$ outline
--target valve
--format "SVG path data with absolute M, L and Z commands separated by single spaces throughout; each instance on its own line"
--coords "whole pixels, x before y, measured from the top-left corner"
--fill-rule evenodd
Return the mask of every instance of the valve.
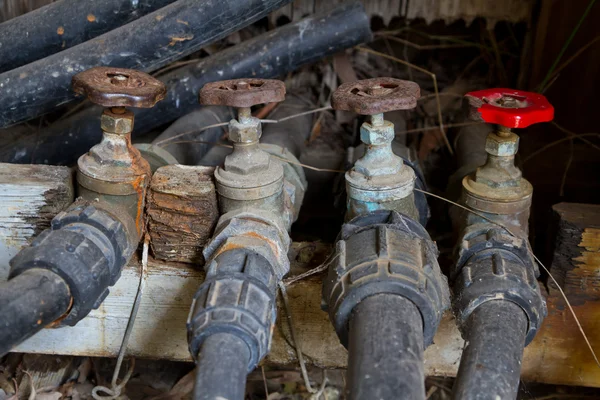
M 529 182 L 522 178 L 522 173 L 514 164 L 514 159 L 518 150 L 519 136 L 512 131 L 513 128 L 524 128 L 536 123 L 552 121 L 554 109 L 544 96 L 540 94 L 510 89 L 486 89 L 465 94 L 470 106 L 470 116 L 472 120 L 495 124 L 497 128 L 486 137 L 485 149 L 488 154 L 486 163 L 472 175 L 466 176 L 463 180 L 463 202 L 476 210 L 495 215 L 516 215 L 520 226 L 526 230 L 533 188 Z
M 92 102 L 105 107 L 100 120 L 100 127 L 103 133 L 102 141 L 96 145 L 86 154 L 79 158 L 77 177 L 79 196 L 90 201 L 98 199 L 107 204 L 108 210 L 124 221 L 132 243 L 138 243 L 143 231 L 143 211 L 146 191 L 151 175 L 149 164 L 141 156 L 140 152 L 131 145 L 131 134 L 134 124 L 134 114 L 126 107 L 150 108 L 166 96 L 166 88 L 163 83 L 143 72 L 127 69 L 108 67 L 96 67 L 75 75 L 72 80 L 72 87 L 77 94 L 86 96 Z
M 384 113 L 395 110 L 405 110 L 415 108 L 420 94 L 419 86 L 413 82 L 390 78 L 376 78 L 343 84 L 333 94 L 332 103 L 333 109 L 348 111 L 370 116 L 370 122 L 363 123 L 360 129 L 360 139 L 367 146 L 364 156 L 357 161 L 352 169 L 346 173 L 346 185 L 348 197 L 347 208 L 347 221 L 358 215 L 364 215 L 376 210 L 394 210 L 419 220 L 419 215 L 415 205 L 413 192 L 416 175 L 411 168 L 404 166 L 403 160 L 393 153 L 391 144 L 395 136 L 394 126 L 391 122 L 384 120 Z
M 219 205 L 223 214 L 243 206 L 257 208 L 278 213 L 285 213 L 283 192 L 284 172 L 281 163 L 272 159 L 270 155 L 259 147 L 259 142 L 262 132 L 260 119 L 251 116 L 251 107 L 258 104 L 283 101 L 285 97 L 285 84 L 277 80 L 255 79 L 236 79 L 234 80 L 220 81 L 206 84 L 200 91 L 200 103 L 204 105 L 223 105 L 238 108 L 238 118 L 229 121 L 229 138 L 233 143 L 233 152 L 226 157 L 223 167 L 216 168 L 215 173 L 217 191 L 220 197 Z

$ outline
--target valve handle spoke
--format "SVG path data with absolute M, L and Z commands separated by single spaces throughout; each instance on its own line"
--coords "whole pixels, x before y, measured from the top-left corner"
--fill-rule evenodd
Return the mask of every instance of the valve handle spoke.
M 105 107 L 124 107 L 151 108 L 159 101 L 166 97 L 166 87 L 164 83 L 143 72 L 130 69 L 107 67 L 95 67 L 74 75 L 72 85 L 74 92 L 80 95 L 87 96 L 90 101 Z
M 214 82 L 206 84 L 200 91 L 200 103 L 204 105 L 221 105 L 240 108 L 246 108 L 265 103 L 280 102 L 284 100 L 286 91 L 285 85 L 282 81 L 269 79 L 234 79 Z
M 497 124 L 509 128 L 524 128 L 536 123 L 547 122 L 551 121 L 554 116 L 554 108 L 543 95 L 536 93 L 512 89 L 500 88 L 494 88 L 470 92 L 465 95 L 470 105 L 470 118 L 473 120 Z
M 337 110 L 350 111 L 363 115 L 374 115 L 396 110 L 403 110 L 415 108 L 417 104 L 417 100 L 420 96 L 420 88 L 415 82 L 386 77 L 355 81 L 343 84 L 335 91 L 332 97 L 332 107 Z

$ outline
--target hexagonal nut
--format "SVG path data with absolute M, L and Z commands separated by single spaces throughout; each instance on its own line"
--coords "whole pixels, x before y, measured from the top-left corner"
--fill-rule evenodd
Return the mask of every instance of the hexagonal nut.
M 374 126 L 369 123 L 363 123 L 360 128 L 360 137 L 362 142 L 368 145 L 380 145 L 392 142 L 395 136 L 394 125 L 388 121 L 384 121 L 383 125 Z
M 248 122 L 242 123 L 236 120 L 231 120 L 229 124 L 229 138 L 232 142 L 239 143 L 250 143 L 258 141 L 262 135 L 262 131 L 261 124 L 259 119 L 253 117 Z
M 493 133 L 489 133 L 486 139 L 485 151 L 489 154 L 497 156 L 512 156 L 516 154 L 518 150 L 519 140 L 518 135 L 512 133 L 507 137 L 502 137 L 497 135 Z
M 122 114 L 118 114 L 114 113 L 109 110 L 105 110 L 101 117 L 101 129 L 106 132 L 118 134 L 126 134 L 132 132 L 134 124 L 134 118 L 133 113 L 127 111 Z
M 281 232 L 282 226 L 278 228 L 277 223 L 266 220 L 263 215 L 245 211 L 233 211 L 223 215 L 217 224 L 217 228 L 214 236 L 204 248 L 203 253 L 208 265 L 212 259 L 225 251 L 247 245 L 272 262 L 275 273 L 280 280 L 289 270 L 289 261 L 287 257 L 287 250 L 289 246 L 289 238 L 284 227 L 283 236 Z

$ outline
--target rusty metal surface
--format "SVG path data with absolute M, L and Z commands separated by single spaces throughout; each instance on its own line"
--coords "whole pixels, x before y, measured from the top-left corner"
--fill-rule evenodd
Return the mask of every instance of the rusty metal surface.
M 234 107 L 250 107 L 258 104 L 274 102 L 282 102 L 285 98 L 285 85 L 282 81 L 269 79 L 234 79 L 208 83 L 200 90 L 200 103 L 204 105 L 222 105 Z
M 107 107 L 126 107 L 151 108 L 166 96 L 166 87 L 164 83 L 143 72 L 130 69 L 107 67 L 95 67 L 79 73 L 72 78 L 72 89 L 78 94 L 86 96 L 94 103 Z
M 414 82 L 391 78 L 373 78 L 350 83 L 342 84 L 334 93 L 332 97 L 332 107 L 337 110 L 351 111 L 363 115 L 372 115 L 397 110 L 411 109 L 416 107 L 418 98 L 420 97 L 420 87 Z

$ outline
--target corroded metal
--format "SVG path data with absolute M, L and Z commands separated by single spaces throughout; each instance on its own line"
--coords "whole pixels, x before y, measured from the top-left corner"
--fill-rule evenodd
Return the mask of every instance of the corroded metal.
M 95 67 L 75 75 L 72 80 L 73 90 L 78 94 L 87 96 L 92 102 L 106 107 L 124 107 L 151 108 L 166 96 L 166 86 L 162 82 L 143 72 L 129 69 L 109 67 Z
M 333 93 L 332 105 L 335 109 L 353 111 L 358 113 L 371 115 L 370 122 L 363 123 L 360 129 L 360 139 L 367 146 L 364 156 L 356 161 L 352 169 L 346 173 L 346 188 L 348 196 L 346 219 L 349 220 L 358 215 L 363 215 L 378 210 L 394 210 L 418 219 L 419 215 L 414 202 L 413 190 L 416 176 L 412 168 L 405 166 L 402 159 L 393 153 L 391 145 L 395 137 L 394 125 L 384 119 L 383 112 L 401 109 L 415 108 L 419 93 L 419 87 L 416 83 L 392 78 L 378 78 L 359 81 L 342 85 Z
M 131 143 L 131 134 L 134 123 L 134 114 L 124 106 L 141 107 L 151 107 L 158 101 L 164 98 L 166 91 L 165 85 L 149 75 L 139 71 L 108 67 L 96 67 L 73 76 L 73 90 L 88 97 L 92 102 L 108 107 L 102 114 L 100 127 L 103 132 L 102 141 L 90 149 L 88 153 L 79 158 L 77 176 L 79 196 L 87 200 L 99 202 L 99 207 L 105 208 L 119 217 L 126 226 L 132 243 L 137 243 L 141 237 L 144 229 L 144 208 L 146 192 L 151 176 L 151 170 L 148 163 Z
M 420 96 L 420 88 L 415 82 L 402 80 L 393 78 L 375 78 L 342 84 L 334 93 L 332 97 L 332 107 L 337 110 L 351 111 L 363 115 L 372 115 L 397 110 L 410 109 L 415 108 L 417 104 L 417 100 Z
M 285 97 L 285 86 L 283 82 L 278 80 L 264 79 L 235 79 L 208 83 L 200 90 L 200 103 L 206 105 L 223 105 L 233 107 L 250 107 L 258 104 L 283 101 Z

